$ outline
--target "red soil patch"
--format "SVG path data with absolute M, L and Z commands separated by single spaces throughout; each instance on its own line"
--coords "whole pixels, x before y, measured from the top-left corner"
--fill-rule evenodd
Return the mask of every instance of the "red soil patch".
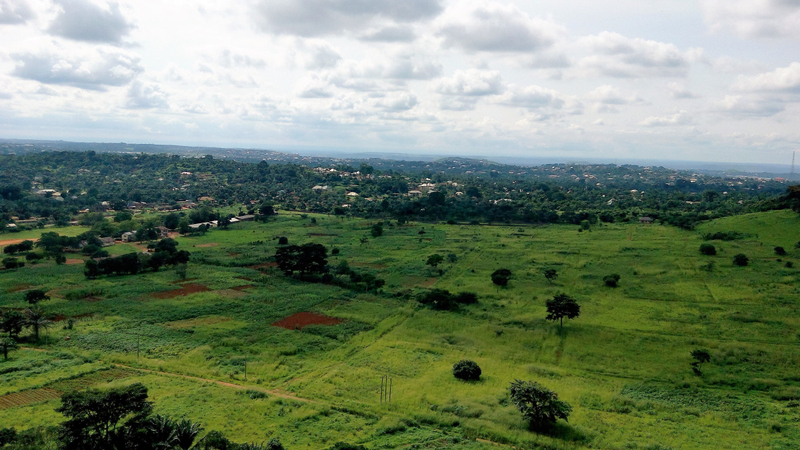
M 255 285 L 240 285 L 242 286 L 237 286 L 229 288 L 231 290 L 239 291 L 243 291 L 243 290 L 256 287 Z
M 11 293 L 26 290 L 34 286 L 33 284 L 27 283 L 22 283 L 14 286 L 10 289 L 7 292 Z
M 0 247 L 4 247 L 9 245 L 18 244 L 24 241 L 26 239 L 12 239 L 10 240 L 4 240 L 0 241 Z M 29 240 L 33 241 L 37 241 L 34 239 L 29 239 Z
M 227 255 L 232 256 L 237 256 L 240 254 L 236 252 L 231 252 Z
M 197 280 L 197 278 L 189 278 L 182 280 L 177 280 L 170 283 L 172 284 L 178 284 L 185 283 L 191 281 Z
M 0 410 L 23 406 L 53 399 L 61 398 L 61 392 L 50 388 L 39 388 L 0 396 Z
M 252 278 L 247 277 L 243 276 L 237 276 L 236 279 L 239 279 L 247 281 L 253 281 Z
M 50 319 L 54 322 L 60 322 L 65 320 L 72 319 L 74 320 L 93 316 L 93 314 L 91 313 L 87 313 L 85 314 L 77 315 L 69 317 L 66 316 L 62 314 L 58 314 Z
M 84 262 L 84 260 L 78 259 L 67 259 L 65 262 L 65 264 L 70 265 L 79 264 L 83 264 Z
M 204 244 L 196 245 L 196 247 L 200 248 L 204 248 L 215 247 L 219 245 L 218 243 L 206 243 L 208 244 Z
M 267 263 L 249 266 L 247 267 L 249 268 L 258 270 L 263 269 L 278 267 L 278 264 L 275 262 L 269 262 Z
M 301 329 L 309 325 L 326 325 L 328 326 L 343 323 L 340 319 L 309 312 L 301 312 L 292 315 L 281 320 L 271 324 L 271 325 L 285 328 L 290 330 Z
M 317 237 L 335 237 L 339 236 L 338 234 L 334 234 L 314 233 L 307 233 L 308 236 Z
M 191 283 L 183 285 L 180 289 L 171 290 L 155 293 L 150 296 L 161 299 L 167 299 L 176 297 L 180 296 L 184 296 L 195 293 L 209 291 L 210 289 L 204 285 L 200 284 Z

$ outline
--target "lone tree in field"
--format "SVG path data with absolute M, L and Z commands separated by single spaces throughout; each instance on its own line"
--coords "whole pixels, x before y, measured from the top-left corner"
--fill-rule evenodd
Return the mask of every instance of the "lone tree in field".
M 735 255 L 733 259 L 733 263 L 738 266 L 747 266 L 749 262 L 749 261 L 748 257 L 744 254 L 740 253 L 740 254 Z
M 620 278 L 621 278 L 619 274 L 612 274 L 604 277 L 603 280 L 606 286 L 609 287 L 614 287 L 614 288 L 618 287 L 618 285 Z
M 560 325 L 563 329 L 563 318 L 574 319 L 580 315 L 580 306 L 575 299 L 565 294 L 561 293 L 556 295 L 551 299 L 546 301 L 546 306 L 548 314 L 546 317 L 547 320 L 560 321 Z
M 453 375 L 457 378 L 462 380 L 471 381 L 475 381 L 479 380 L 481 374 L 481 370 L 477 363 L 473 361 L 469 360 L 462 360 L 454 364 L 452 371 Z
M 51 327 L 53 323 L 45 314 L 41 308 L 37 307 L 33 307 L 25 310 L 24 315 L 25 315 L 25 319 L 24 323 L 26 327 L 29 327 L 33 330 L 35 339 L 37 342 L 39 339 L 41 329 L 46 329 Z
M 29 304 L 34 305 L 42 301 L 50 300 L 50 296 L 47 295 L 45 291 L 36 289 L 25 292 L 25 299 Z
M 702 254 L 711 256 L 716 255 L 716 249 L 714 245 L 706 243 L 700 245 L 699 250 Z
M 18 344 L 12 339 L 8 337 L 0 339 L 0 352 L 2 352 L 4 357 L 4 361 L 8 361 L 8 352 L 18 349 Z
M 296 271 L 300 272 L 301 278 L 307 273 L 323 273 L 326 271 L 327 259 L 327 249 L 323 244 L 308 243 L 301 246 L 293 245 L 279 247 L 276 252 L 275 258 L 279 268 L 287 275 L 291 275 Z
M 557 271 L 554 269 L 550 268 L 543 271 L 543 274 L 549 283 L 552 284 L 555 279 L 557 279 L 558 275 Z
M 545 430 L 559 419 L 567 420 L 572 409 L 570 405 L 566 402 L 559 400 L 556 393 L 533 381 L 528 381 L 514 380 L 508 388 L 511 400 L 520 411 L 525 419 L 529 421 L 529 426 L 531 430 Z
M 426 265 L 428 265 L 435 269 L 439 264 L 443 262 L 444 258 L 440 255 L 438 254 L 434 254 L 429 256 L 426 262 Z
M 508 269 L 498 269 L 491 274 L 491 279 L 493 283 L 499 286 L 507 286 L 508 283 L 513 273 Z

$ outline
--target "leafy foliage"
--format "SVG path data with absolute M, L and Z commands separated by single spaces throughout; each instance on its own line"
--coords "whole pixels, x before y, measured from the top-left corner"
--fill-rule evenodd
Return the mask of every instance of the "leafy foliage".
M 494 284 L 500 286 L 507 286 L 509 281 L 512 276 L 512 272 L 508 269 L 499 269 L 494 271 L 491 275 L 491 279 Z
M 481 375 L 481 370 L 477 363 L 473 361 L 469 360 L 462 360 L 454 364 L 452 371 L 453 374 L 456 378 L 469 381 L 475 381 L 479 379 Z
M 545 320 L 560 321 L 561 326 L 563 327 L 563 318 L 574 319 L 580 315 L 580 306 L 575 299 L 565 294 L 561 293 L 556 295 L 551 299 L 547 300 L 546 305 L 548 314 Z
M 559 419 L 567 420 L 572 409 L 570 405 L 566 402 L 559 400 L 557 394 L 536 382 L 528 381 L 514 380 L 510 385 L 508 389 L 512 403 L 519 409 L 523 416 L 529 423 L 532 430 L 544 430 L 553 424 Z
M 716 255 L 717 251 L 715 246 L 711 244 L 705 243 L 704 243 L 700 245 L 699 250 L 702 254 L 711 256 Z
M 745 254 L 741 253 L 740 253 L 733 257 L 733 261 L 734 265 L 741 266 L 747 266 L 749 263 L 749 259 Z
M 620 278 L 621 278 L 619 274 L 611 274 L 603 277 L 604 284 L 608 287 L 614 287 L 612 288 L 618 287 L 618 285 Z

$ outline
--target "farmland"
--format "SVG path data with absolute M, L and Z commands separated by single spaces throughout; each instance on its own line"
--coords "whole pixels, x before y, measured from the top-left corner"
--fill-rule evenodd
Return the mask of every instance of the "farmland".
M 415 444 L 431 448 L 493 448 L 496 442 L 522 448 L 683 449 L 706 448 L 789 449 L 800 443 L 800 351 L 798 301 L 800 272 L 785 262 L 800 262 L 798 214 L 785 210 L 726 217 L 700 224 L 694 232 L 659 224 L 599 223 L 584 231 L 573 225 L 468 225 L 388 221 L 379 237 L 369 236 L 376 220 L 283 212 L 266 223 L 243 222 L 202 234 L 177 237 L 178 247 L 193 254 L 184 278 L 173 269 L 87 280 L 81 264 L 58 265 L 47 261 L 0 273 L 0 308 L 25 308 L 24 290 L 42 289 L 52 297 L 41 306 L 58 321 L 36 343 L 32 339 L 0 365 L 0 427 L 26 428 L 59 424 L 58 395 L 66 390 L 144 382 L 159 413 L 188 417 L 239 441 L 261 442 L 277 435 L 287 448 L 326 448 L 338 441 L 358 442 L 370 448 L 396 448 Z M 280 236 L 292 244 L 318 243 L 326 246 L 330 267 L 346 261 L 352 269 L 386 280 L 381 290 L 368 292 L 285 277 L 273 261 Z M 548 433 L 533 433 L 508 398 L 507 387 L 515 379 L 539 381 L 573 406 L 573 413 Z M 439 312 L 418 303 L 419 296 L 431 289 L 477 293 L 478 303 Z M 560 325 L 545 320 L 545 301 L 565 292 L 581 303 L 581 315 Z M 480 382 L 463 382 L 451 376 L 454 362 L 472 359 L 483 369 Z M 746 234 L 733 241 L 703 241 L 703 233 L 734 230 Z M 490 274 L 503 267 L 513 274 L 507 287 L 493 285 Z M 695 374 L 691 351 L 706 349 L 712 358 Z M 381 376 L 392 379 L 392 401 L 381 403 Z M 703 242 L 713 243 L 717 255 L 707 256 L 697 251 Z M 739 268 L 731 260 L 738 252 L 748 255 L 749 265 Z M 425 263 L 431 254 L 446 256 L 436 269 Z M 619 287 L 605 286 L 603 278 L 618 273 Z M 554 281 L 543 277 L 545 269 L 556 269 Z M 775 255 L 776 245 L 786 248 L 789 255 Z M 296 322 L 280 322 L 301 313 Z

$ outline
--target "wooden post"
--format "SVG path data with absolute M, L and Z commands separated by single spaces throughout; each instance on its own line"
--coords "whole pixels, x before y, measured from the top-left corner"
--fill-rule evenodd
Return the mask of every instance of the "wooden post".
M 390 377 L 389 382 L 389 389 L 388 400 L 389 404 L 391 402 L 392 386 L 392 380 Z
M 246 382 L 247 378 L 247 361 L 245 356 L 244 363 L 244 379 Z
M 141 335 L 137 334 L 137 361 L 139 360 L 140 350 L 140 336 Z

